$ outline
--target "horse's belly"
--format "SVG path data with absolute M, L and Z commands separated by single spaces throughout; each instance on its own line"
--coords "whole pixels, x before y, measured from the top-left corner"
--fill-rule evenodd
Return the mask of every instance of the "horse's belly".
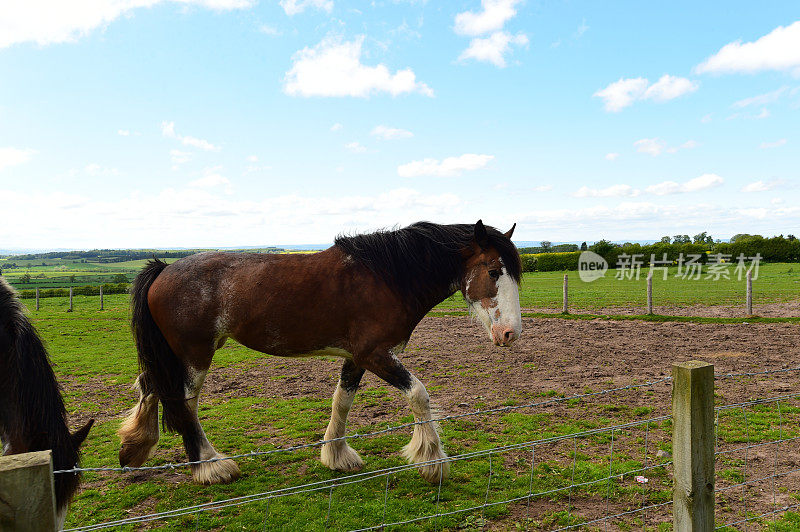
M 294 358 L 307 357 L 328 356 L 348 359 L 352 359 L 352 354 L 343 349 L 335 347 L 325 347 L 325 348 L 307 352 L 286 354 L 285 356 Z

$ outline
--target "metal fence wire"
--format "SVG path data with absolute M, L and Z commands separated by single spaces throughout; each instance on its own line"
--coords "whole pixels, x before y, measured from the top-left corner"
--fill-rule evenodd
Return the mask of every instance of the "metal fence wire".
M 66 529 L 72 531 L 88 531 L 182 519 L 179 526 L 200 528 L 203 516 L 246 505 L 260 516 L 264 531 L 288 524 L 286 500 L 301 497 L 305 506 L 318 508 L 316 522 L 303 522 L 302 529 L 373 530 L 423 525 L 430 529 L 468 527 L 483 528 L 497 520 L 526 529 L 545 530 L 654 528 L 671 520 L 673 470 L 670 452 L 671 416 L 664 415 L 605 426 L 592 426 L 557 434 L 540 434 L 538 438 L 461 452 L 448 458 L 454 480 L 440 480 L 411 503 L 407 499 L 422 482 L 414 472 L 418 466 L 439 461 L 390 467 L 285 487 L 266 489 L 249 494 Z M 758 530 L 800 506 L 800 454 L 793 443 L 800 438 L 800 393 L 795 393 L 715 406 L 716 528 L 732 530 Z M 510 413 L 525 415 L 547 406 L 601 398 L 612 394 L 652 392 L 668 403 L 671 377 L 565 397 L 554 397 L 522 405 L 506 406 L 441 417 L 427 422 L 406 423 L 363 434 L 355 433 L 338 438 L 240 454 L 227 458 L 254 458 L 315 448 L 330 441 L 372 438 L 436 421 L 444 423 L 480 416 L 493 417 Z M 91 467 L 58 471 L 54 474 L 81 472 L 109 475 L 183 468 L 199 462 L 182 462 L 135 468 Z M 798 367 L 757 372 L 718 374 L 714 377 L 724 397 L 725 383 L 733 379 L 767 378 L 800 371 Z M 456 481 L 460 467 L 469 464 L 470 482 Z M 365 508 L 357 520 L 351 515 L 354 500 Z M 475 479 L 475 471 L 485 476 Z M 407 512 L 397 511 L 405 504 Z M 372 500 L 363 500 L 365 492 Z

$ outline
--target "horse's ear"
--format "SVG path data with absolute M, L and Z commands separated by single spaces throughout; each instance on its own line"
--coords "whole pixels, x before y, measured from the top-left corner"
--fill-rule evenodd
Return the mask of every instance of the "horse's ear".
M 510 239 L 512 237 L 514 230 L 516 226 L 516 224 L 515 222 L 510 230 L 509 230 L 505 233 L 504 234 L 505 237 Z
M 77 430 L 71 434 L 71 438 L 75 449 L 78 449 L 87 437 L 90 430 L 94 423 L 94 419 L 92 418 L 81 428 Z
M 478 244 L 480 248 L 484 249 L 488 248 L 489 244 L 488 235 L 485 227 L 482 222 L 482 220 L 478 220 L 476 224 L 475 223 L 474 234 L 476 243 Z

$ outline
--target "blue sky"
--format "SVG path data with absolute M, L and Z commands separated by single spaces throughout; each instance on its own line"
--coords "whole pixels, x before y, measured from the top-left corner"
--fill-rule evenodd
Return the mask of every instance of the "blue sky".
M 97 0 L 78 2 L 11 0 L 0 5 L 0 241 L 2 248 L 174 247 L 327 243 L 337 234 L 406 224 L 422 219 L 445 223 L 485 222 L 503 229 L 518 222 L 515 241 L 633 240 L 704 231 L 723 239 L 740 232 L 771 234 L 800 233 L 800 11 L 797 2 L 603 2 L 507 0 L 346 2 L 339 0 Z

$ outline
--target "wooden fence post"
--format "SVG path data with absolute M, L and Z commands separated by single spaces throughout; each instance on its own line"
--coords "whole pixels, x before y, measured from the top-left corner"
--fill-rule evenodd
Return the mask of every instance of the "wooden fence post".
M 35 291 L 36 300 L 36 304 L 35 305 L 36 311 L 39 311 L 40 306 L 39 297 L 39 288 L 37 287 Z
M 748 316 L 753 316 L 752 301 L 752 270 L 748 270 L 746 276 L 746 312 Z
M 652 278 L 653 274 L 651 270 L 647 277 L 647 315 L 653 314 L 653 309 L 652 286 Z
M 104 305 L 103 292 L 103 288 L 101 284 L 100 287 L 100 310 L 103 310 Z
M 0 459 L 0 530 L 49 531 L 56 530 L 56 518 L 52 459 L 51 450 L 1 456 Z
M 672 365 L 673 389 L 673 460 L 674 475 L 673 500 L 673 531 L 678 532 L 709 532 L 714 530 L 714 491 L 715 479 L 714 434 L 714 365 L 699 361 L 691 361 Z
M 69 289 L 69 307 L 68 312 L 72 312 L 73 310 L 73 289 L 71 286 Z
M 563 308 L 562 312 L 567 315 L 568 311 L 568 275 L 565 273 L 563 283 Z

